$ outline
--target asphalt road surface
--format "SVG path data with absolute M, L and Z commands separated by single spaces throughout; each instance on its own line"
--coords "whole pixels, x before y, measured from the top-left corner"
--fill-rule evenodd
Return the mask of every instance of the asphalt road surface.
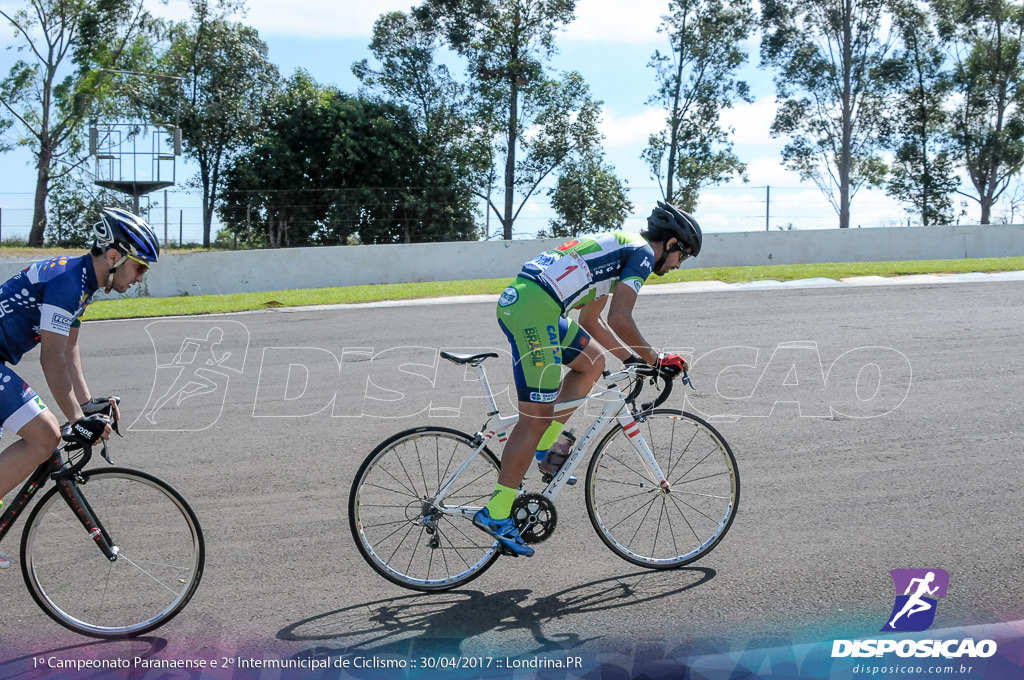
M 944 568 L 950 575 L 949 590 L 937 612 L 936 627 L 1006 623 L 1023 618 L 1020 438 L 1024 419 L 1024 281 L 940 285 L 820 288 L 642 296 L 637 322 L 652 343 L 690 356 L 695 391 L 677 389 L 673 403 L 711 418 L 736 452 L 743 485 L 737 520 L 721 545 L 699 563 L 679 570 L 653 573 L 627 564 L 605 549 L 587 520 L 581 484 L 558 496 L 558 531 L 529 559 L 502 558 L 491 570 L 462 589 L 432 596 L 404 590 L 382 579 L 363 562 L 349 535 L 346 500 L 356 467 L 377 442 L 403 428 L 433 423 L 475 432 L 485 417 L 477 386 L 461 368 L 437 359 L 438 349 L 508 351 L 490 302 L 304 310 L 192 318 L 87 323 L 80 334 L 92 393 L 121 394 L 127 437 L 112 444 L 115 462 L 145 470 L 170 482 L 190 501 L 202 522 L 208 551 L 205 575 L 194 599 L 175 620 L 142 639 L 116 642 L 90 640 L 60 628 L 35 607 L 22 582 L 17 556 L 18 528 L 0 546 L 16 563 L 0 575 L 0 678 L 35 677 L 40 659 L 141 657 L 156 659 L 290 658 L 403 659 L 492 656 L 501 659 L 578 658 L 590 665 L 640 658 L 652 660 L 875 635 L 892 611 L 894 593 L 891 568 Z M 512 369 L 504 356 L 487 364 L 493 387 L 509 388 Z M 16 368 L 32 385 L 43 386 L 35 353 Z

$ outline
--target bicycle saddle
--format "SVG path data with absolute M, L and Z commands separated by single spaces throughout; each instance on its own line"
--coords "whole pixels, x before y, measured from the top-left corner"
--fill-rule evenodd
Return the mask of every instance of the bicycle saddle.
M 465 364 L 476 365 L 488 358 L 498 357 L 498 353 L 488 352 L 473 354 L 461 354 L 442 351 L 440 354 L 441 357 L 458 364 Z

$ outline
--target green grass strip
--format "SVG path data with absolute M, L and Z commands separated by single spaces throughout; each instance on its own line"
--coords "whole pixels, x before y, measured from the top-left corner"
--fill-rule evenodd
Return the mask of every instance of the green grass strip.
M 330 288 L 159 298 L 130 298 L 98 301 L 90 305 L 84 318 L 90 320 L 209 314 L 258 310 L 270 308 L 369 302 L 478 294 L 500 294 L 512 276 L 495 279 L 481 279 L 460 281 L 346 286 Z M 685 269 L 672 272 L 663 277 L 652 277 L 648 285 L 693 281 L 721 281 L 727 283 L 740 283 L 761 280 L 784 281 L 820 277 L 836 279 L 863 276 L 895 277 L 903 275 L 1009 271 L 1024 270 L 1024 257 L 997 258 L 791 265 L 779 265 Z

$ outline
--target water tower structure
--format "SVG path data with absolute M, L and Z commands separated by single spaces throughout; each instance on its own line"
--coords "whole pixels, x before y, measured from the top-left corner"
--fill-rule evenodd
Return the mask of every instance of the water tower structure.
M 106 123 L 94 122 L 90 128 L 90 154 L 94 159 L 94 176 L 96 185 L 132 196 L 135 214 L 139 213 L 140 197 L 155 191 L 174 186 L 176 181 L 176 160 L 181 154 L 181 129 L 175 126 L 138 122 L 114 122 Z

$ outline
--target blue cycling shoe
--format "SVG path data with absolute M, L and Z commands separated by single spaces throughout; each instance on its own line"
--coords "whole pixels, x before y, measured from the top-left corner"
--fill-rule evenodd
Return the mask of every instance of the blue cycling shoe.
M 495 538 L 505 550 L 516 556 L 531 556 L 535 553 L 534 549 L 526 545 L 511 517 L 501 520 L 495 520 L 490 517 L 488 509 L 484 507 L 473 516 L 473 524 Z

